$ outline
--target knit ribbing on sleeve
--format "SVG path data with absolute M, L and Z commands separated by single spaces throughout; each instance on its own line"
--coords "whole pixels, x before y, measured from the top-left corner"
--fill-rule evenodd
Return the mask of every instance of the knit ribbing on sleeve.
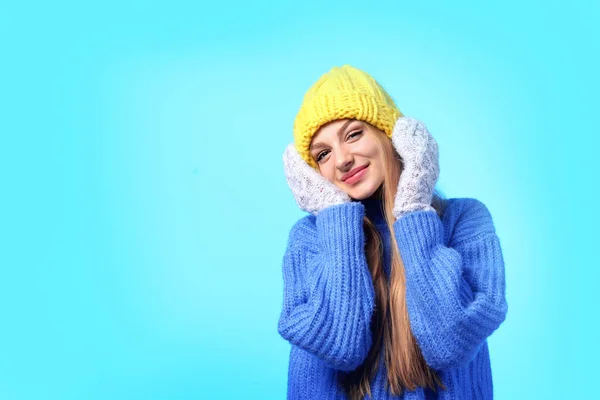
M 340 370 L 351 371 L 360 366 L 368 354 L 372 341 L 370 327 L 371 316 L 374 309 L 374 289 L 365 254 L 365 240 L 363 226 L 364 206 L 359 202 L 349 202 L 328 207 L 316 214 L 316 231 L 305 224 L 296 224 L 291 231 L 283 261 L 284 302 L 278 325 L 278 333 L 291 343 L 317 356 L 331 367 Z
M 505 319 L 507 311 L 505 295 L 505 284 L 504 261 L 498 236 L 493 232 L 486 232 L 472 237 L 451 247 L 443 245 L 443 224 L 434 211 L 417 211 L 399 218 L 394 224 L 396 239 L 405 265 L 407 306 L 412 330 L 427 363 L 433 368 L 438 370 L 462 366 L 471 361 L 483 343 L 500 325 Z

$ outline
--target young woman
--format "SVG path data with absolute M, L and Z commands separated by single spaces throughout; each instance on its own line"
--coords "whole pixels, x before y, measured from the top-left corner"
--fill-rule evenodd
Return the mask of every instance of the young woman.
M 345 65 L 332 69 L 321 77 L 306 94 L 294 123 L 294 142 L 287 147 L 283 156 L 286 179 L 300 208 L 309 213 L 291 227 L 283 263 L 284 301 L 278 325 L 278 333 L 291 343 L 287 399 L 493 399 L 493 388 L 487 339 L 505 319 L 507 311 L 503 255 L 490 213 L 483 203 L 473 198 L 444 199 L 434 188 L 439 175 L 437 144 L 423 123 L 403 115 L 385 90 L 367 72 Z

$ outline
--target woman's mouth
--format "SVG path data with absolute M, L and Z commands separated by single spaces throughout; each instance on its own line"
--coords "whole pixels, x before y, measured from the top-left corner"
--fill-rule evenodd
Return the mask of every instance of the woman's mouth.
M 352 185 L 360 181 L 364 175 L 365 175 L 368 168 L 368 166 L 361 170 L 345 180 L 344 183 L 351 185 Z

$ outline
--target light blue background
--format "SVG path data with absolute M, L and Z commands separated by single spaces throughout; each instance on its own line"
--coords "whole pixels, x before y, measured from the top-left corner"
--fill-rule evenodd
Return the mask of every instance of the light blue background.
M 292 123 L 306 89 L 330 67 L 347 63 L 368 71 L 391 93 L 403 113 L 424 121 L 440 145 L 440 187 L 448 197 L 476 197 L 491 210 L 504 251 L 509 309 L 506 321 L 489 339 L 496 399 L 592 398 L 599 356 L 597 227 L 598 75 L 598 2 L 427 2 L 212 2 L 104 2 L 53 2 L 4 5 L 0 17 L 1 70 L 0 79 L 2 214 L 0 277 L 0 399 L 285 399 L 289 345 L 276 333 L 283 291 L 281 261 L 289 229 L 304 214 L 296 205 L 284 178 L 281 155 L 292 138 Z

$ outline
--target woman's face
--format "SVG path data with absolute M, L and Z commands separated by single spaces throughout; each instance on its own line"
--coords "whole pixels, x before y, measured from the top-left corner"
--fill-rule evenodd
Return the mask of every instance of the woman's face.
M 381 154 L 375 135 L 384 133 L 370 124 L 351 119 L 344 119 L 331 122 L 322 126 L 311 139 L 310 154 L 316 162 L 320 173 L 327 179 L 343 190 L 353 199 L 362 200 L 371 196 L 382 185 L 384 178 L 384 172 Z M 355 170 L 359 172 L 349 177 Z

